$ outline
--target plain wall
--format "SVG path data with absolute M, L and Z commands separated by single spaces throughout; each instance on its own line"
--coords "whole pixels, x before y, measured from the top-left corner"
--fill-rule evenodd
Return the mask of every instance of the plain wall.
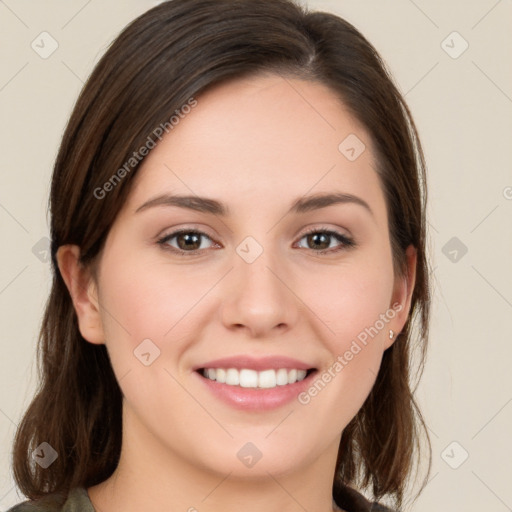
M 376 0 L 309 0 L 310 8 L 335 12 L 354 24 L 376 46 L 391 70 L 412 111 L 420 133 L 427 158 L 430 199 L 428 214 L 434 290 L 429 358 L 417 395 L 430 430 L 433 450 L 432 478 L 413 508 L 414 512 L 461 510 L 468 512 L 512 510 L 512 379 L 510 369 L 512 357 L 511 325 L 512 321 L 512 3 L 506 1 Z M 0 511 L 24 499 L 14 485 L 9 462 L 15 429 L 36 388 L 35 351 L 37 336 L 50 281 L 50 267 L 45 246 L 48 233 L 46 206 L 52 167 L 66 121 L 86 77 L 114 37 L 132 19 L 158 2 L 146 1 L 46 1 L 8 0 L 0 3 L 0 104 L 1 118 L 0 209 L 1 245 L 0 285 L 1 345 L 0 372 Z M 39 41 L 44 30 L 59 43 L 55 52 L 44 60 L 30 45 Z

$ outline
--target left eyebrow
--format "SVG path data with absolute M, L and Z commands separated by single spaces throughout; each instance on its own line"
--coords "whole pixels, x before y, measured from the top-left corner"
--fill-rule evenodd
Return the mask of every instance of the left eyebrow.
M 219 201 L 205 197 L 162 194 L 147 201 L 136 209 L 135 213 L 157 206 L 175 206 L 205 213 L 209 213 L 223 217 L 229 216 L 230 212 L 229 208 Z M 288 213 L 302 214 L 310 211 L 327 207 L 336 204 L 344 204 L 351 203 L 359 205 L 363 207 L 374 217 L 374 214 L 368 203 L 359 197 L 351 194 L 343 193 L 330 193 L 326 194 L 317 194 L 309 196 L 301 197 L 294 201 Z
M 363 207 L 373 216 L 374 216 L 373 212 L 368 203 L 361 198 L 352 194 L 344 193 L 330 193 L 328 194 L 317 194 L 300 198 L 294 202 L 289 211 L 290 212 L 299 214 L 314 210 L 324 208 L 336 204 L 342 204 L 351 203 L 359 205 Z

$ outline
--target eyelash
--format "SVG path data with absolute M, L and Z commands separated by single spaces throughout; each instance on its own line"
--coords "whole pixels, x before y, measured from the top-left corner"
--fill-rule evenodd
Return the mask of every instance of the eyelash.
M 324 256 L 357 246 L 354 240 L 336 231 L 326 228 L 313 228 L 303 233 L 299 241 L 311 234 L 321 233 L 334 238 L 343 245 L 336 248 L 331 248 L 318 251 L 313 249 L 308 249 L 320 256 Z M 167 242 L 176 237 L 182 234 L 194 234 L 206 237 L 213 241 L 206 233 L 193 229 L 180 229 L 162 237 L 156 241 L 157 243 L 162 246 L 164 250 L 168 250 L 180 256 L 194 256 L 205 249 L 198 249 L 190 251 L 187 251 L 170 246 Z

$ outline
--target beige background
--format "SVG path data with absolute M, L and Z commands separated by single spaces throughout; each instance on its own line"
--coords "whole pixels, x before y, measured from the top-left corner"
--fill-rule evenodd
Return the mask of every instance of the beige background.
M 510 327 L 512 316 L 512 6 L 510 0 L 447 1 L 435 0 L 375 0 L 369 1 L 309 0 L 310 8 L 335 11 L 359 28 L 379 50 L 390 67 L 413 112 L 425 148 L 429 169 L 430 202 L 429 209 L 431 257 L 435 280 L 430 358 L 417 395 L 430 428 L 433 445 L 433 468 L 430 482 L 411 510 L 419 512 L 462 510 L 467 512 L 512 511 L 512 379 L 510 369 L 512 350 Z M 0 511 L 24 499 L 14 485 L 9 466 L 11 443 L 15 428 L 35 389 L 35 351 L 36 339 L 50 277 L 44 246 L 47 235 L 46 204 L 52 165 L 68 115 L 84 81 L 110 41 L 135 16 L 158 3 L 154 1 L 52 1 L 0 0 L 0 107 L 1 111 L 0 220 L 2 243 L 0 273 L 1 356 L 0 369 Z M 59 43 L 56 51 L 44 60 L 30 45 L 45 30 Z M 469 48 L 459 56 L 467 41 Z

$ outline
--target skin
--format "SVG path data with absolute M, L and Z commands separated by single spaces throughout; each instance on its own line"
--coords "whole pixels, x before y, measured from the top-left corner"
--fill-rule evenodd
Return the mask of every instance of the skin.
M 374 383 L 384 351 L 393 343 L 388 331 L 400 332 L 407 319 L 415 278 L 416 256 L 412 246 L 407 251 L 408 271 L 405 277 L 394 275 L 385 200 L 377 174 L 369 135 L 347 111 L 331 90 L 318 83 L 268 74 L 219 85 L 197 98 L 199 104 L 146 157 L 127 200 L 111 228 L 98 262 L 97 277 L 77 264 L 78 246 L 62 246 L 58 252 L 59 268 L 70 291 L 83 337 L 92 344 L 106 344 L 123 395 L 123 443 L 120 464 L 110 479 L 87 490 L 94 505 L 100 512 L 127 511 L 197 510 L 201 512 L 234 511 L 331 511 L 334 468 L 342 431 L 363 404 Z M 231 354 L 284 355 L 307 361 L 321 372 L 348 350 L 354 338 L 398 302 L 404 307 L 306 406 L 295 400 L 273 411 L 238 411 L 204 391 L 192 369 L 194 365 Z M 142 204 L 163 192 L 207 197 L 223 202 L 231 212 L 225 217 L 162 204 L 135 213 Z M 293 201 L 305 195 L 335 191 L 353 194 L 367 202 L 373 213 L 354 203 L 337 204 L 304 213 L 285 215 Z M 180 256 L 158 244 L 156 240 L 184 226 L 205 232 L 198 255 Z M 312 227 L 333 229 L 356 240 L 356 247 L 345 247 L 332 236 L 319 248 L 303 232 Z M 340 142 L 352 132 L 366 144 L 366 150 L 352 163 L 338 149 Z M 162 351 L 150 366 L 143 365 L 132 352 L 147 337 Z M 253 263 L 247 263 L 235 250 L 248 235 L 254 238 L 264 251 Z M 257 464 L 248 469 L 236 454 L 249 441 L 263 454 Z M 319 251 L 326 247 L 342 249 L 320 257 Z M 179 248 L 176 237 L 167 244 Z

